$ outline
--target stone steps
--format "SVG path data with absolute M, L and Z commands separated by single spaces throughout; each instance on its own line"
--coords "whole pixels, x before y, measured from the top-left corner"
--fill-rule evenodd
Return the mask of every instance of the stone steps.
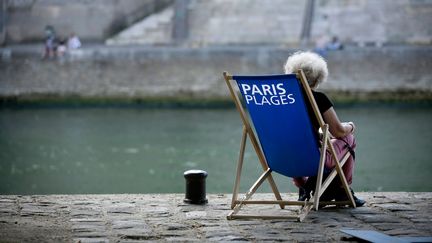
M 295 0 L 287 0 L 289 1 L 277 0 L 271 1 L 272 4 L 263 4 L 262 2 L 249 0 L 233 1 L 223 0 L 213 1 L 191 0 L 187 10 L 189 34 L 187 41 L 190 45 L 235 44 L 265 44 L 298 43 L 302 26 L 305 3 L 300 3 Z M 107 45 L 141 44 L 165 44 L 172 43 L 172 35 L 174 8 L 171 6 L 160 12 L 153 14 L 106 41 Z M 284 15 L 279 14 L 283 8 Z
M 137 44 L 166 44 L 171 42 L 172 24 L 172 19 L 174 14 L 174 10 L 173 6 L 169 6 L 160 12 L 152 15 L 142 20 L 123 31 L 118 34 L 110 39 L 106 40 L 106 45 L 114 45 Z

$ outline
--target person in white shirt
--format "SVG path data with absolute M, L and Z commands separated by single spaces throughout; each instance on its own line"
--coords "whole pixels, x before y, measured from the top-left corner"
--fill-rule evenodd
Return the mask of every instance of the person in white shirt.
M 78 37 L 75 33 L 72 33 L 68 40 L 67 44 L 67 48 L 70 50 L 73 49 L 77 49 L 81 47 L 81 43 Z

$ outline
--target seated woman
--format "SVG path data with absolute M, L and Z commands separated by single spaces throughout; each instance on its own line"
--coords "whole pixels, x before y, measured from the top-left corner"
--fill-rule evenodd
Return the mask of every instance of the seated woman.
M 354 122 L 340 122 L 340 121 L 333 107 L 333 104 L 325 94 L 316 90 L 320 83 L 324 82 L 327 78 L 328 74 L 328 70 L 326 62 L 320 55 L 312 52 L 297 52 L 288 57 L 284 68 L 286 74 L 295 73 L 298 69 L 302 69 L 306 77 L 321 114 L 325 123 L 329 125 L 329 130 L 332 137 L 331 141 L 339 158 L 348 151 L 352 154 L 342 168 L 345 176 L 349 185 L 351 185 L 353 177 L 354 161 L 354 150 L 356 146 L 354 132 L 356 128 Z M 310 181 L 317 180 L 312 178 L 303 177 L 299 178 L 294 178 L 294 183 L 299 189 L 299 200 L 304 201 L 310 197 L 310 192 L 315 188 L 311 185 L 316 183 Z M 328 188 L 323 196 L 327 200 L 347 201 L 348 199 L 344 190 L 339 183 L 336 186 L 332 186 Z M 335 162 L 328 150 L 324 166 L 329 170 L 335 168 Z M 357 207 L 363 206 L 365 201 L 354 196 L 354 199 Z M 317 123 L 313 126 L 318 130 L 319 126 Z M 352 193 L 354 194 L 351 188 Z

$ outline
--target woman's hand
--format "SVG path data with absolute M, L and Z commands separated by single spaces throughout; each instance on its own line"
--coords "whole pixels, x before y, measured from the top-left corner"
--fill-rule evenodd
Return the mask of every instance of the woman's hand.
M 350 131 L 351 134 L 355 134 L 354 133 L 356 129 L 356 127 L 354 123 L 350 121 L 351 122 L 347 122 L 346 124 L 351 126 L 352 128 Z
M 354 123 L 355 122 L 345 122 L 341 123 L 344 124 L 342 125 L 349 128 L 346 130 L 350 131 L 348 132 L 354 134 L 355 129 L 356 131 L 356 127 Z

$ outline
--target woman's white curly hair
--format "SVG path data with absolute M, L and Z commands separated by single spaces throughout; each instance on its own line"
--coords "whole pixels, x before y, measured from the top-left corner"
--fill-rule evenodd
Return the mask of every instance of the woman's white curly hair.
M 325 82 L 328 76 L 328 71 L 327 64 L 323 57 L 315 53 L 307 51 L 305 52 L 299 51 L 289 56 L 284 67 L 285 72 L 286 74 L 295 73 L 298 69 L 302 69 L 304 73 L 311 88 L 316 88 L 320 83 Z

